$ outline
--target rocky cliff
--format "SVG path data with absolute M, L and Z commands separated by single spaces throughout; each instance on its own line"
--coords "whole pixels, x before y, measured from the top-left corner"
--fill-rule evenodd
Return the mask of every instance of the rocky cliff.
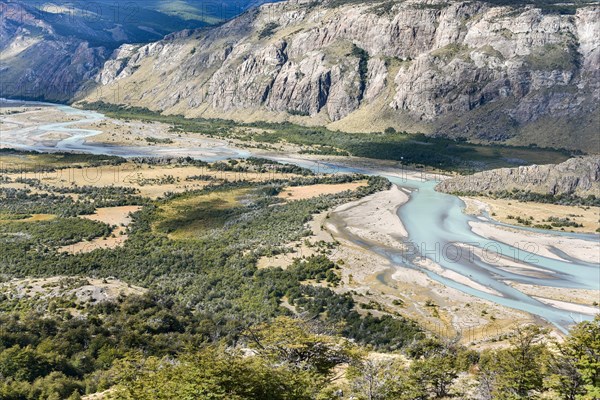
M 42 12 L 27 4 L 5 1 L 0 1 L 1 16 L 0 21 L 0 96 L 33 99 L 46 99 L 66 101 L 72 98 L 85 82 L 90 82 L 98 72 L 110 54 L 104 47 L 93 47 L 85 40 L 60 35 L 52 24 L 45 20 Z
M 537 165 L 498 169 L 455 178 L 441 182 L 435 189 L 443 192 L 452 193 L 476 193 L 485 194 L 492 192 L 519 190 L 551 195 L 573 195 L 584 197 L 592 195 L 600 198 L 600 155 L 573 158 L 556 165 Z
M 197 28 L 237 15 L 251 5 L 255 5 L 263 0 L 242 0 L 232 3 L 226 0 L 183 0 L 176 2 L 165 2 L 161 0 L 132 0 L 125 2 L 102 0 L 91 2 L 56 0 L 51 2 L 11 0 L 0 0 L 0 96 L 18 98 L 32 98 L 48 100 L 71 101 L 78 91 L 89 86 L 114 49 L 125 43 L 146 43 L 161 40 L 165 35 L 187 28 Z
M 143 46 L 125 46 L 115 52 L 97 77 L 97 89 L 87 94 L 86 101 L 98 100 L 139 106 L 189 116 L 216 116 L 243 119 L 291 120 L 307 124 L 326 124 L 335 129 L 355 131 L 377 131 L 387 127 L 480 140 L 600 151 L 597 114 L 600 95 L 600 50 L 597 39 L 600 35 L 600 6 L 582 6 L 567 15 L 548 12 L 532 6 L 512 7 L 491 5 L 484 2 L 417 0 L 374 2 L 332 0 L 321 3 L 299 0 L 265 5 L 214 29 L 182 32 L 159 42 Z

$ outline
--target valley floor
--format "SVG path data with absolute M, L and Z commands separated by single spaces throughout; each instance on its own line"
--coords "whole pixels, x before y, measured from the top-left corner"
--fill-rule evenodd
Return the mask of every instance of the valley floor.
M 464 269 L 452 270 L 426 258 L 408 265 L 389 256 L 407 249 L 415 229 L 426 223 L 430 229 L 442 226 L 452 210 L 463 216 L 456 197 L 434 197 L 443 202 L 415 212 L 417 220 L 400 216 L 419 194 L 437 196 L 432 184 L 448 177 L 432 169 L 408 169 L 393 161 L 379 161 L 353 157 L 304 154 L 317 149 L 285 143 L 262 143 L 172 131 L 170 125 L 115 120 L 88 114 L 63 116 L 53 125 L 51 109 L 30 107 L 3 115 L 0 186 L 0 322 L 9 328 L 0 331 L 0 374 L 9 378 L 0 383 L 0 397 L 12 392 L 16 398 L 34 398 L 41 387 L 61 398 L 145 398 L 173 398 L 173 393 L 213 382 L 225 394 L 250 385 L 267 393 L 296 391 L 329 393 L 342 393 L 348 398 L 359 398 L 373 372 L 400 391 L 410 387 L 420 392 L 407 398 L 427 398 L 437 383 L 435 370 L 447 375 L 444 383 L 455 398 L 476 398 L 480 366 L 510 354 L 519 334 L 533 335 L 534 340 L 565 339 L 559 327 L 526 312 L 490 300 L 487 295 L 503 296 L 497 286 L 487 286 Z M 512 278 L 502 283 L 549 310 L 590 316 L 597 312 L 593 290 L 528 284 Z M 527 241 L 538 243 L 541 254 L 555 260 L 571 260 L 575 268 L 595 261 L 599 248 L 589 241 L 564 240 L 538 232 L 527 232 Z M 524 234 L 475 220 L 461 227 L 482 238 L 510 244 Z M 485 265 L 499 274 L 506 268 L 526 278 L 544 276 L 543 267 L 514 262 Z M 280 356 L 300 352 L 309 353 L 308 362 Z M 15 145 L 49 152 L 30 152 L 6 149 Z M 314 359 L 314 347 L 326 352 L 326 359 Z M 81 150 L 98 154 L 64 153 L 57 150 Z M 582 284 L 566 274 L 565 285 Z M 548 359 L 543 352 L 533 361 L 537 365 Z M 264 392 L 254 392 L 247 398 L 266 398 Z M 33 361 L 14 367 L 24 356 Z M 202 156 L 212 158 L 208 163 L 193 158 Z M 438 211 L 442 218 L 427 219 Z M 443 232 L 454 234 L 452 225 Z M 551 328 L 549 335 L 540 326 Z
M 318 253 L 313 244 L 319 242 L 339 243 L 332 252 L 331 258 L 341 263 L 343 288 L 338 289 L 341 293 L 350 291 L 369 312 L 399 314 L 412 318 L 432 329 L 442 331 L 449 336 L 463 332 L 463 341 L 493 341 L 517 323 L 535 320 L 530 315 L 462 292 L 434 281 L 425 272 L 431 271 L 469 287 L 489 293 L 495 292 L 464 276 L 443 269 L 431 262 L 422 263 L 420 270 L 404 268 L 398 269 L 379 253 L 366 248 L 403 249 L 409 236 L 396 211 L 409 200 L 410 191 L 393 186 L 391 190 L 379 193 L 319 214 L 310 224 L 314 239 L 311 247 L 302 240 L 287 244 L 294 250 L 290 253 L 261 258 L 257 264 L 261 268 L 276 266 L 286 267 L 296 256 L 305 257 Z M 17 107 L 4 109 L 2 123 L 4 147 L 10 147 L 10 141 L 19 140 L 26 146 L 51 146 L 69 138 L 69 134 L 59 129 L 54 132 L 51 127 L 41 136 L 35 127 L 48 120 L 73 123 L 70 128 L 100 132 L 86 138 L 84 144 L 97 149 L 127 148 L 131 154 L 172 156 L 197 155 L 199 151 L 221 157 L 245 152 L 303 165 L 317 166 L 324 173 L 337 173 L 337 167 L 372 171 L 405 179 L 446 179 L 444 174 L 430 169 L 417 170 L 406 169 L 397 162 L 347 157 L 300 154 L 308 148 L 284 142 L 267 144 L 235 138 L 223 139 L 196 133 L 179 132 L 175 134 L 169 124 L 108 118 L 76 122 L 82 117 L 67 114 L 52 107 Z M 126 163 L 113 166 L 105 165 L 101 170 L 93 167 L 72 170 L 69 174 L 60 173 L 43 177 L 43 183 L 68 191 L 73 185 L 90 185 L 101 188 L 123 185 L 133 188 L 142 196 L 154 200 L 167 194 L 199 190 L 215 181 L 269 182 L 278 179 L 295 178 L 294 174 L 209 169 L 182 165 L 149 165 L 142 163 Z M 550 217 L 570 218 L 583 226 L 572 228 L 575 232 L 592 232 L 598 225 L 598 209 L 511 202 L 503 200 L 465 198 L 468 213 L 479 215 L 484 211 L 503 222 L 512 223 L 517 215 L 541 224 Z M 560 259 L 566 256 L 589 263 L 598 263 L 599 247 L 584 241 L 560 238 L 542 233 L 527 232 L 526 241 L 538 246 L 541 255 Z M 558 308 L 574 310 L 588 314 L 595 312 L 589 292 L 582 290 L 561 290 L 510 283 Z M 127 239 L 127 214 L 140 208 L 136 206 L 124 206 L 123 218 L 114 221 L 92 216 L 85 217 L 115 226 L 111 236 L 63 246 L 62 250 L 73 253 L 122 246 Z M 366 182 L 287 187 L 278 196 L 285 202 L 359 189 Z M 523 233 L 510 228 L 475 222 L 471 226 L 472 231 L 484 238 L 510 244 L 524 240 Z M 44 164 L 44 158 L 8 156 L 3 161 L 26 167 Z M 6 187 L 26 188 L 33 193 L 43 193 L 42 189 L 14 182 L 2 184 Z M 36 178 L 36 173 L 15 173 L 8 177 Z M 23 138 L 9 132 L 29 132 Z M 109 208 L 97 213 L 111 213 Z

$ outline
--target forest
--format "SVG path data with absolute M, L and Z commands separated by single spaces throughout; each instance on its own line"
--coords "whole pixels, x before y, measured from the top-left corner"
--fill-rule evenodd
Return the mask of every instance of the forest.
M 596 399 L 600 394 L 600 319 L 578 324 L 563 343 L 556 342 L 542 329 L 534 325 L 519 328 L 510 336 L 511 347 L 479 352 L 462 347 L 454 341 L 431 337 L 416 337 L 394 352 L 374 353 L 372 348 L 338 335 L 335 326 L 318 319 L 294 316 L 277 316 L 267 322 L 254 322 L 240 328 L 234 337 L 225 338 L 214 323 L 165 296 L 148 293 L 140 296 L 122 296 L 111 302 L 75 305 L 86 318 L 76 317 L 64 310 L 74 306 L 74 300 L 66 298 L 27 300 L 2 297 L 0 317 L 0 376 L 0 398 L 5 400 L 36 399 L 81 399 L 85 394 L 102 392 L 110 399 L 335 399 L 339 398 L 397 400 L 457 398 L 462 399 Z
M 265 171 L 276 167 L 294 174 L 295 178 L 258 181 L 209 180 L 203 188 L 165 194 L 154 199 L 143 197 L 135 188 L 115 186 L 76 186 L 57 187 L 38 179 L 3 176 L 0 198 L 0 400 L 78 399 L 97 392 L 114 399 L 421 399 L 442 398 L 527 399 L 532 398 L 597 399 L 600 380 L 600 319 L 579 324 L 564 342 L 556 342 L 545 330 L 534 325 L 520 328 L 509 336 L 510 347 L 478 351 L 460 346 L 459 339 L 438 336 L 399 314 L 361 308 L 351 292 L 340 292 L 340 265 L 328 258 L 336 243 L 314 243 L 311 256 L 291 259 L 286 267 L 258 268 L 260 257 L 290 253 L 289 243 L 302 240 L 311 234 L 306 224 L 318 213 L 391 187 L 385 178 L 356 175 L 316 175 L 310 171 L 259 159 L 208 164 L 208 171 L 226 169 Z M 63 246 L 110 236 L 115 226 L 83 218 L 103 206 L 139 205 L 126 229 L 127 239 L 122 246 L 77 253 L 62 252 Z M 359 189 L 289 201 L 277 195 L 287 186 L 366 181 Z M 90 279 L 122 282 L 121 293 L 102 300 L 81 294 Z M 57 283 L 33 284 L 31 278 L 50 279 L 62 277 Z M 54 159 L 47 168 L 60 168 L 65 159 Z M 189 165 L 188 159 L 154 162 Z

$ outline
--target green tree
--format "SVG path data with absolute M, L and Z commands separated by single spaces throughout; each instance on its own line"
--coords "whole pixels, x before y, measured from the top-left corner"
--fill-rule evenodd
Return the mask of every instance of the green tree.
M 38 378 L 32 385 L 30 391 L 29 398 L 36 399 L 50 399 L 54 400 L 67 399 L 77 399 L 84 390 L 83 385 L 75 379 L 67 377 L 63 373 L 54 371 L 42 378 Z
M 535 325 L 528 325 L 516 329 L 510 340 L 511 346 L 506 349 L 484 352 L 480 364 L 480 379 L 484 391 L 489 397 L 500 400 L 534 399 L 543 389 L 543 382 L 549 359 L 549 352 L 545 342 L 547 330 Z
M 260 355 L 277 363 L 284 363 L 297 370 L 310 370 L 322 375 L 329 375 L 335 366 L 352 361 L 357 355 L 353 347 L 347 340 L 337 337 L 324 334 L 315 333 L 315 330 L 319 329 L 319 325 L 288 317 L 277 317 L 271 323 L 259 325 L 255 328 L 248 328 L 245 334 L 251 347 Z
M 451 353 L 449 354 L 440 354 L 414 361 L 411 365 L 409 371 L 409 377 L 415 387 L 422 387 L 432 394 L 434 398 L 441 398 L 447 396 L 451 385 L 453 381 L 457 376 L 456 361 L 456 355 Z
M 50 372 L 51 367 L 46 359 L 29 346 L 22 348 L 17 345 L 3 351 L 0 355 L 0 376 L 7 378 L 12 378 L 18 381 L 31 381 Z
M 386 400 L 399 399 L 406 390 L 405 387 L 404 377 L 406 373 L 406 367 L 404 362 L 400 359 L 396 357 L 374 358 L 370 357 L 362 360 L 353 364 L 348 371 L 347 377 L 351 383 L 351 391 L 354 398 L 362 400 Z
M 178 360 L 167 358 L 160 359 L 153 357 L 143 359 L 137 357 L 117 362 L 116 369 L 122 371 L 120 381 L 114 394 L 114 399 L 157 400 L 168 400 L 172 399 L 189 400 L 248 400 L 252 399 L 281 400 L 289 399 L 310 400 L 316 391 L 309 374 L 301 373 L 279 366 L 274 366 L 263 358 L 254 356 L 248 357 L 236 352 L 229 352 L 222 348 L 210 347 L 196 353 L 187 355 Z
M 556 391 L 564 400 L 589 399 L 600 399 L 600 316 L 596 316 L 595 320 L 583 322 L 575 326 L 563 343 L 557 344 L 557 352 L 552 358 L 551 367 L 552 373 L 548 386 Z

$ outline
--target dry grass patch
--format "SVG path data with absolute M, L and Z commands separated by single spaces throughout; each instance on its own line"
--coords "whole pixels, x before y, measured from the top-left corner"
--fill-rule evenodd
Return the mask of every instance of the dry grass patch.
M 551 224 L 547 220 L 552 217 L 563 219 L 569 218 L 573 222 L 583 225 L 583 227 L 564 227 L 564 231 L 571 231 L 584 233 L 595 232 L 600 226 L 600 207 L 576 206 L 569 206 L 529 202 L 522 202 L 515 200 L 483 198 L 484 197 L 471 198 L 467 197 L 463 199 L 467 205 L 466 212 L 470 214 L 480 215 L 483 210 L 487 211 L 492 218 L 498 221 L 513 225 L 517 224 L 516 217 L 531 221 L 531 226 Z M 561 227 L 556 227 L 551 230 L 560 231 Z
M 368 182 L 365 180 L 360 181 L 340 184 L 321 184 L 306 186 L 299 186 L 286 188 L 277 196 L 281 198 L 291 200 L 300 200 L 313 198 L 322 195 L 326 195 L 340 193 L 346 191 L 353 191 L 361 187 L 367 186 Z
M 73 254 L 86 253 L 98 249 L 113 249 L 122 246 L 128 238 L 127 231 L 127 227 L 131 222 L 131 214 L 140 210 L 141 206 L 121 206 L 117 207 L 98 208 L 95 213 L 90 215 L 84 215 L 79 217 L 95 221 L 105 223 L 112 226 L 116 226 L 113 230 L 110 237 L 99 237 L 89 241 L 84 241 L 61 247 L 58 251 Z
M 25 178 L 40 179 L 42 183 L 61 188 L 71 188 L 75 185 L 80 186 L 111 187 L 109 186 L 130 187 L 138 190 L 141 196 L 153 199 L 164 196 L 166 192 L 177 193 L 201 189 L 215 180 L 224 181 L 234 181 L 263 182 L 274 180 L 283 180 L 298 177 L 298 175 L 272 171 L 264 172 L 237 172 L 212 170 L 206 167 L 198 166 L 156 165 L 129 163 L 118 165 L 105 165 L 97 167 L 72 168 L 45 173 L 10 173 L 6 174 L 10 179 Z M 45 193 L 26 184 L 16 183 L 3 183 L 2 187 L 29 188 L 35 193 Z M 197 180 L 192 177 L 207 176 L 208 180 Z
M 14 215 L 10 215 L 0 214 L 0 222 L 10 222 L 14 221 L 25 222 L 34 222 L 47 221 L 55 219 L 57 215 L 51 214 L 35 214 L 24 216 L 24 218 L 14 218 Z

